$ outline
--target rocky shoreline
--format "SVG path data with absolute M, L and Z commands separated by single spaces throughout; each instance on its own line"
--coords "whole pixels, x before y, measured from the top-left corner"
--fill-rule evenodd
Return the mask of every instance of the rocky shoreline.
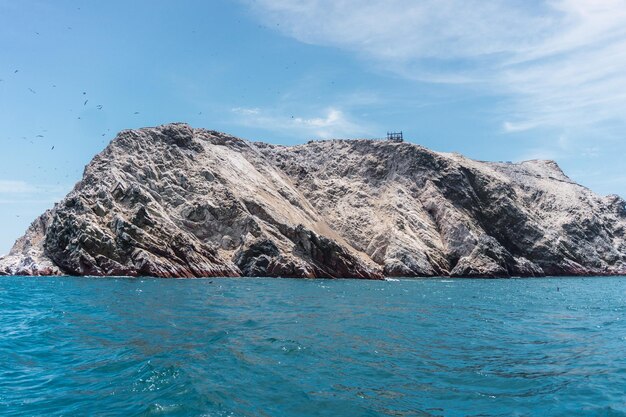
M 626 275 L 626 202 L 616 195 L 600 196 L 570 180 L 553 161 L 529 161 L 518 163 L 478 162 L 456 154 L 434 152 L 414 144 L 364 139 L 315 141 L 294 147 L 246 141 L 226 134 L 178 123 L 122 132 L 86 166 L 83 178 L 63 200 L 35 220 L 6 257 L 0 258 L 0 275 L 67 275 L 189 277 L 238 276 L 364 278 L 449 276 L 454 277 L 529 277 L 551 275 Z

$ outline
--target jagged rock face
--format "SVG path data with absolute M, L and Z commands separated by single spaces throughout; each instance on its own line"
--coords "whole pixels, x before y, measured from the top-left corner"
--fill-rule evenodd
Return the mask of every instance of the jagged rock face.
M 192 128 L 184 123 L 122 132 L 86 167 L 83 178 L 63 201 L 37 219 L 5 258 L 0 259 L 0 274 L 50 275 L 54 274 L 183 277 L 225 276 L 346 277 L 379 279 L 385 276 L 462 276 L 475 277 L 626 274 L 626 203 L 617 196 L 601 197 L 569 180 L 553 161 L 529 161 L 518 164 L 477 162 L 458 155 L 433 152 L 413 144 L 368 140 L 333 140 L 288 147 L 246 141 L 218 132 Z

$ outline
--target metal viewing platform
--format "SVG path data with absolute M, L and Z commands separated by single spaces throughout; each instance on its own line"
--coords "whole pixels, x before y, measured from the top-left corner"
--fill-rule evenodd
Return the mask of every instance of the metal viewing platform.
M 387 132 L 387 140 L 394 142 L 403 142 L 403 135 L 402 131 L 398 132 Z

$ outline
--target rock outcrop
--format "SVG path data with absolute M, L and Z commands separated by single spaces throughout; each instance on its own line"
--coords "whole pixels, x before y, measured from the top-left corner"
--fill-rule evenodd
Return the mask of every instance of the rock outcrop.
M 86 166 L 83 178 L 65 198 L 33 222 L 8 255 L 0 259 L 0 274 L 33 275 L 114 275 L 174 277 L 231 276 L 342 277 L 378 279 L 395 276 L 507 277 L 514 276 L 626 274 L 626 202 L 617 196 L 601 197 L 570 180 L 553 161 L 529 161 L 516 164 L 480 162 L 455 154 L 433 152 L 415 144 L 373 140 L 328 140 L 287 147 L 243 140 L 219 132 L 192 128 L 185 124 L 170 124 L 158 127 L 123 131 Z

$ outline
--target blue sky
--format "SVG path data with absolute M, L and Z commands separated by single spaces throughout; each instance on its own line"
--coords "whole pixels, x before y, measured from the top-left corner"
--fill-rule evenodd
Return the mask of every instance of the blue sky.
M 184 120 L 194 126 L 224 131 L 245 138 L 292 145 L 316 138 L 343 137 L 381 137 L 389 130 L 403 130 L 407 139 L 438 151 L 457 151 L 479 160 L 555 159 L 570 177 L 601 194 L 626 194 L 625 154 L 626 110 L 626 0 L 479 1 L 475 0 L 390 0 L 383 2 L 349 0 L 163 1 L 0 1 L 0 253 L 6 253 L 35 217 L 65 195 L 80 178 L 85 165 L 121 130 Z

